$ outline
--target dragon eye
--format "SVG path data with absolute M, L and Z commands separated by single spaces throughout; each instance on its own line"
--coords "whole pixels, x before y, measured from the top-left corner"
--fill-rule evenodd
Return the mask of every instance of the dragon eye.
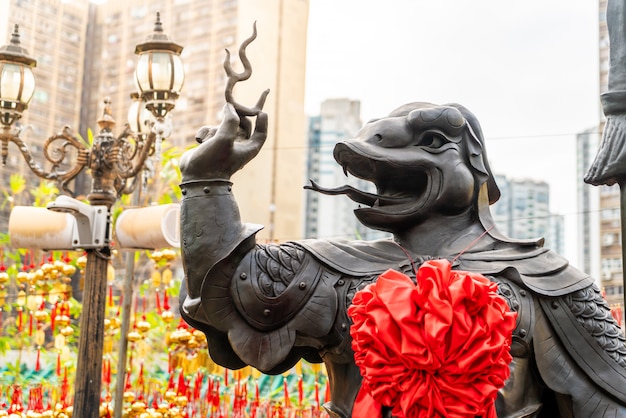
M 438 148 L 442 146 L 447 142 L 444 138 L 437 134 L 427 133 L 420 139 L 419 143 L 415 144 L 416 146 L 420 146 L 432 148 Z

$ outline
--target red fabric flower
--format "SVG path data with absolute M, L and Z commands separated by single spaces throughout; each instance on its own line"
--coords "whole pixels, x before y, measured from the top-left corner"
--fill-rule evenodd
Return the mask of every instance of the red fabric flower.
M 374 417 L 373 411 L 380 410 L 383 405 L 393 407 L 393 415 L 401 418 L 466 417 L 496 418 L 494 403 L 498 390 L 509 376 L 510 350 L 512 333 L 516 323 L 516 313 L 511 312 L 505 300 L 496 294 L 497 285 L 480 274 L 452 270 L 448 260 L 432 260 L 422 264 L 417 273 L 417 286 L 404 274 L 390 270 L 379 276 L 378 280 L 356 293 L 348 312 L 354 323 L 350 329 L 356 363 L 364 379 L 353 409 L 353 418 Z

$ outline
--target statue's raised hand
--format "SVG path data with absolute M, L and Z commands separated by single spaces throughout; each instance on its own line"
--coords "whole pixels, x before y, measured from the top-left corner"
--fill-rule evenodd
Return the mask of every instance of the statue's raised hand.
M 181 159 L 180 166 L 183 182 L 194 180 L 229 180 L 232 175 L 257 155 L 266 139 L 268 120 L 266 113 L 259 111 L 256 117 L 256 121 L 253 133 L 248 137 L 240 128 L 240 117 L 232 104 L 228 103 L 224 106 L 224 118 L 217 129 L 211 129 L 203 128 L 198 132 L 196 140 L 201 143 L 199 146 L 186 152 Z
M 626 114 L 613 114 L 607 116 L 607 120 L 603 131 L 603 135 L 601 144 L 594 161 L 585 176 L 584 181 L 589 184 L 597 186 L 604 185 L 622 184 L 626 176 Z

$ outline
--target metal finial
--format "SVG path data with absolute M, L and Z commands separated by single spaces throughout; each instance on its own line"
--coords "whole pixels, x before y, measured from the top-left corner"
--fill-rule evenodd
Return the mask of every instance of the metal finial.
M 11 41 L 10 41 L 12 45 L 19 46 L 20 44 L 20 39 L 19 28 L 19 24 L 15 24 L 13 33 L 12 34 Z
M 97 122 L 101 130 L 111 130 L 115 125 L 115 121 L 112 115 L 111 106 L 111 97 L 104 97 L 104 106 L 103 115 Z
M 135 53 L 138 54 L 153 50 L 160 50 L 171 51 L 179 56 L 183 48 L 182 46 L 174 42 L 171 37 L 164 33 L 162 23 L 160 17 L 160 12 L 157 12 L 155 25 L 153 33 L 146 37 L 144 42 L 136 46 Z
M 160 12 L 156 12 L 156 20 L 155 25 L 154 32 L 163 32 L 162 21 L 161 23 L 160 16 Z
M 21 46 L 19 30 L 19 24 L 15 24 L 9 45 L 0 46 L 0 60 L 19 63 L 32 67 L 36 67 L 36 60 L 30 57 L 26 49 Z

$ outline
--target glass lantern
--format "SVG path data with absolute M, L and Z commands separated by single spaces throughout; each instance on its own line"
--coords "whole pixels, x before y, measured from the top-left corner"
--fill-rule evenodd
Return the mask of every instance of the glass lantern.
M 0 122 L 6 126 L 10 126 L 13 122 L 21 117 L 23 112 L 27 107 L 33 95 L 35 87 L 35 79 L 32 70 L 36 65 L 36 60 L 30 57 L 25 49 L 20 46 L 19 33 L 19 26 L 15 25 L 10 44 L 0 48 Z
M 183 47 L 175 43 L 168 35 L 164 35 L 159 12 L 157 16 L 154 32 L 147 38 L 145 42 L 136 46 L 135 52 L 139 57 L 135 72 L 135 81 L 141 96 L 146 104 L 146 108 L 157 118 L 164 118 L 174 107 L 184 82 L 184 70 L 180 55 Z

